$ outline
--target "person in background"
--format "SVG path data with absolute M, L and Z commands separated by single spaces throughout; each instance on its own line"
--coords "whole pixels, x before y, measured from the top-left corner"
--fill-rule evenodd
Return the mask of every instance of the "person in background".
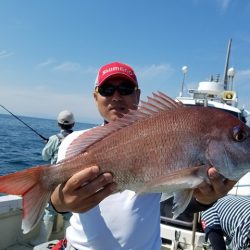
M 250 246 L 250 196 L 243 196 L 227 195 L 216 202 L 212 207 L 205 211 L 201 212 L 201 223 L 207 239 L 209 239 L 211 245 L 213 250 L 226 250 L 228 245 L 232 250 L 241 250 L 245 249 Z M 226 242 L 224 239 L 225 236 Z
M 51 203 L 56 210 L 61 213 L 69 211 L 73 212 L 70 222 L 70 226 L 66 229 L 67 250 L 82 249 L 102 249 L 117 250 L 121 249 L 156 250 L 161 248 L 160 227 L 160 207 L 161 193 L 155 193 L 137 195 L 134 191 L 128 190 L 114 193 L 116 186 L 111 173 L 100 173 L 99 166 L 91 166 L 75 174 L 66 182 L 59 185 L 54 191 L 51 196 Z M 114 62 L 101 67 L 96 78 L 95 87 L 93 95 L 100 114 L 104 120 L 104 125 L 121 117 L 131 109 L 133 110 L 137 109 L 140 98 L 140 91 L 137 79 L 133 69 L 129 65 L 118 62 Z M 203 210 L 211 206 L 211 204 L 224 195 L 231 189 L 235 182 L 223 179 L 212 166 L 207 173 L 212 185 L 204 183 L 194 191 L 194 197 L 189 205 L 189 209 L 193 208 L 194 212 Z M 58 157 L 58 161 L 64 160 L 67 149 L 71 142 L 86 131 L 77 131 L 68 136 L 62 143 L 59 149 Z
M 42 156 L 43 160 L 48 161 L 50 160 L 51 164 L 55 164 L 57 160 L 58 152 L 59 147 L 63 139 L 71 133 L 73 132 L 73 128 L 75 124 L 75 121 L 73 113 L 67 110 L 64 110 L 59 113 L 57 120 L 58 122 L 58 126 L 61 128 L 60 133 L 53 135 L 49 137 L 49 140 L 45 146 L 42 151 Z
M 45 146 L 42 151 L 42 156 L 43 160 L 48 161 L 52 164 L 56 163 L 58 155 L 58 150 L 60 145 L 65 138 L 66 137 L 73 132 L 73 128 L 75 124 L 75 119 L 73 113 L 67 110 L 63 110 L 58 114 L 57 121 L 60 128 L 60 133 L 50 136 L 49 140 Z M 67 223 L 72 213 L 67 213 L 63 215 L 57 213 L 49 203 L 48 203 L 44 213 L 43 220 L 40 230 L 39 235 L 36 239 L 32 241 L 33 244 L 37 244 L 48 241 L 53 231 L 54 224 L 59 224 Z M 61 221 L 61 223 L 56 222 Z

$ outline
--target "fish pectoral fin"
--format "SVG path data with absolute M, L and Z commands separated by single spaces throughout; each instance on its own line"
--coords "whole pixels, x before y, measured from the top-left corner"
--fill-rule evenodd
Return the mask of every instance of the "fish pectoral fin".
M 166 176 L 163 176 L 156 178 L 152 181 L 146 182 L 144 187 L 139 191 L 140 193 L 147 192 L 160 192 L 165 193 L 162 198 L 162 201 L 171 197 L 174 196 L 174 201 L 173 212 L 174 218 L 178 217 L 182 212 L 184 212 L 190 201 L 192 197 L 193 193 L 193 189 L 199 185 L 205 178 L 207 169 L 207 167 L 203 165 L 204 166 L 199 166 L 180 170 L 170 173 Z
M 173 193 L 169 193 L 163 192 L 165 193 L 162 193 L 160 202 L 166 201 L 166 200 L 170 199 L 173 195 Z
M 185 190 L 174 192 L 174 200 L 173 213 L 173 217 L 174 219 L 178 217 L 180 214 L 184 212 L 190 202 L 193 195 L 193 189 L 185 189 Z
M 145 183 L 144 187 L 137 190 L 137 193 L 152 192 L 165 192 L 169 194 L 174 192 L 176 191 L 183 190 L 189 188 L 194 188 L 200 184 L 205 178 L 206 174 L 206 167 L 202 166 L 198 166 L 198 167 L 187 168 L 170 173 L 166 176 L 161 176 L 149 181 Z

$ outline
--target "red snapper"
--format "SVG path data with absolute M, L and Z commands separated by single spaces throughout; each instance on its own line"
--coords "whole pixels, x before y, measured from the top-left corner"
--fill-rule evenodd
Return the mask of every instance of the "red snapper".
M 22 226 L 24 233 L 28 233 L 38 222 L 41 217 L 52 192 L 57 185 L 67 180 L 75 173 L 89 166 L 98 165 L 102 172 L 112 172 L 114 179 L 118 184 L 118 189 L 122 191 L 126 189 L 133 190 L 139 193 L 150 192 L 165 192 L 171 195 L 174 193 L 176 202 L 175 209 L 176 216 L 184 210 L 192 197 L 193 189 L 199 185 L 202 181 L 207 180 L 207 170 L 211 165 L 215 166 L 218 172 L 226 178 L 233 180 L 238 180 L 250 170 L 250 128 L 234 116 L 224 111 L 215 108 L 194 106 L 184 106 L 181 102 L 176 102 L 159 91 L 158 93 L 149 98 L 147 102 L 143 102 L 137 111 L 131 111 L 122 118 L 108 124 L 91 129 L 81 135 L 71 143 L 67 151 L 65 159 L 52 167 L 44 166 L 38 166 L 4 176 L 0 176 L 0 192 L 19 195 L 23 196 L 23 215 Z

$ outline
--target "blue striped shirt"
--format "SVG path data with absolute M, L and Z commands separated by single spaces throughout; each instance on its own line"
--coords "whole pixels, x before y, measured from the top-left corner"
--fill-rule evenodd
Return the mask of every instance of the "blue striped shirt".
M 234 250 L 239 250 L 247 248 L 247 247 L 250 242 L 250 197 L 242 196 L 237 196 L 229 195 L 220 199 L 209 209 L 203 212 L 202 212 L 201 216 L 203 228 L 206 233 L 214 229 L 221 229 L 223 232 L 228 242 Z

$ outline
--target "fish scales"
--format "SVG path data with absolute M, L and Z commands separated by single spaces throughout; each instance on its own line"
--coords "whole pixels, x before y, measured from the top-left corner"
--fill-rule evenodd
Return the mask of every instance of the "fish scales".
M 88 167 L 94 165 L 98 165 L 103 172 L 108 171 L 113 173 L 116 180 L 121 188 L 128 187 L 128 183 L 136 182 L 142 185 L 146 182 L 158 176 L 165 175 L 170 172 L 185 168 L 208 163 L 204 155 L 207 142 L 206 134 L 211 134 L 211 126 L 208 124 L 218 122 L 211 120 L 211 109 L 206 110 L 202 109 L 202 114 L 199 108 L 180 108 L 166 112 L 162 112 L 156 116 L 140 121 L 113 133 L 105 138 L 101 141 L 93 145 L 87 150 L 88 154 L 87 156 L 82 155 L 74 159 L 68 163 L 71 168 L 71 172 L 62 179 L 66 179 L 84 167 Z M 59 177 L 58 183 L 60 183 L 62 177 Z M 69 169 L 68 165 L 65 165 L 65 169 Z M 66 172 L 63 168 L 61 172 Z M 190 113 L 188 109 L 192 109 Z
M 204 158 L 205 149 L 207 139 L 201 136 L 208 133 L 210 129 L 209 122 L 210 110 L 200 112 L 200 108 L 191 108 L 192 112 L 190 113 L 188 108 L 180 108 L 166 112 L 161 112 L 156 116 L 136 122 L 129 126 L 117 131 L 103 139 L 103 140 L 93 145 L 87 150 L 88 154 L 87 156 L 82 155 L 79 160 L 75 159 L 69 163 L 72 172 L 70 176 L 84 167 L 95 165 L 99 166 L 103 172 L 109 171 L 113 173 L 115 180 L 119 185 L 120 189 L 137 184 L 138 188 L 142 185 L 158 176 L 165 175 L 170 172 L 177 171 L 181 169 L 209 163 Z

